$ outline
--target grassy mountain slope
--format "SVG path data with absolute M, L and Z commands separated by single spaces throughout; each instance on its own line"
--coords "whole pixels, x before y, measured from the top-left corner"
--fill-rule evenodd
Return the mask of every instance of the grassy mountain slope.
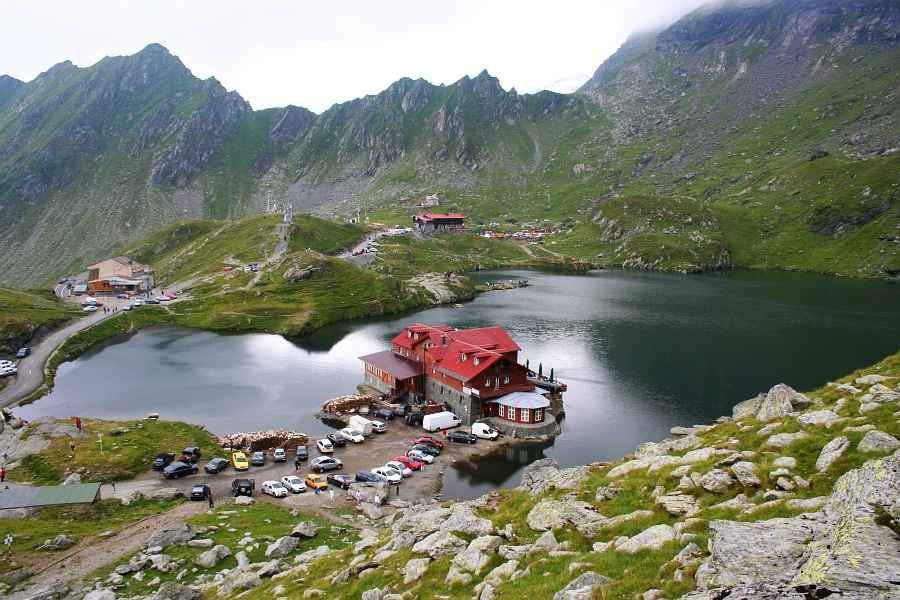
M 64 305 L 56 299 L 52 292 L 39 290 L 31 291 L 16 290 L 0 288 L 0 354 L 12 354 L 21 346 L 26 344 L 39 327 L 53 327 L 82 315 L 79 310 Z

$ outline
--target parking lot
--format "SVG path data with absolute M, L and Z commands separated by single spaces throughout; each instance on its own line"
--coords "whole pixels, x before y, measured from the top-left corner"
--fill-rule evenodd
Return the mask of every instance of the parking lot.
M 299 472 L 294 469 L 294 448 L 288 448 L 288 462 L 276 463 L 268 457 L 265 465 L 260 467 L 251 466 L 248 471 L 236 471 L 230 466 L 220 473 L 214 475 L 206 474 L 202 467 L 211 457 L 203 456 L 199 463 L 200 473 L 177 479 L 166 479 L 159 472 L 149 471 L 132 481 L 117 483 L 115 493 L 110 486 L 103 486 L 102 497 L 121 496 L 132 490 L 149 490 L 165 487 L 174 487 L 188 494 L 193 484 L 204 483 L 210 486 L 215 500 L 231 496 L 231 482 L 237 477 L 254 479 L 256 484 L 255 498 L 262 498 L 260 491 L 263 481 L 271 479 L 278 480 L 285 475 L 294 474 L 304 477 L 311 472 L 309 461 L 303 462 Z M 415 439 L 427 434 L 420 428 L 410 427 L 398 419 L 389 422 L 388 432 L 374 435 L 361 444 L 348 443 L 344 448 L 336 448 L 332 455 L 343 462 L 343 469 L 339 472 L 354 476 L 358 470 L 368 470 L 382 465 L 393 457 L 404 454 Z M 477 453 L 484 453 L 496 448 L 497 442 L 482 439 L 472 445 L 445 442 L 444 450 L 433 463 L 414 473 L 399 486 L 399 498 L 406 500 L 434 497 L 439 491 L 443 472 L 456 461 L 466 459 Z M 274 502 L 293 506 L 330 505 L 329 493 L 317 495 L 311 490 L 303 493 L 290 495 L 282 499 L 270 498 Z M 310 459 L 320 455 L 315 448 L 315 439 L 308 444 Z M 343 490 L 336 490 L 336 503 L 344 503 L 347 496 Z M 219 456 L 227 458 L 228 454 L 224 449 Z M 175 452 L 181 449 L 159 449 Z

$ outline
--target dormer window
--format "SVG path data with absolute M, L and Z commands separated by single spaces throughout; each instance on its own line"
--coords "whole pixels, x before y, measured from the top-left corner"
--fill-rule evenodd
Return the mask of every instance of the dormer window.
M 461 353 L 460 358 L 461 362 L 466 362 L 467 358 L 467 354 L 465 353 Z
M 412 338 L 412 332 L 411 330 L 407 330 L 407 336 L 408 338 Z
M 474 360 L 474 365 L 477 366 L 480 364 L 480 360 L 479 357 L 475 356 L 473 360 Z

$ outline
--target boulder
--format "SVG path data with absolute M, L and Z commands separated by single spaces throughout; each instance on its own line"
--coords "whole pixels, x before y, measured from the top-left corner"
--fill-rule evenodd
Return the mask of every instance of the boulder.
M 805 499 L 790 499 L 786 501 L 786 506 L 792 509 L 803 510 L 811 512 L 817 511 L 827 504 L 829 497 L 825 496 L 817 497 Z
M 230 549 L 226 546 L 219 544 L 201 553 L 194 561 L 196 565 L 202 568 L 212 568 L 221 560 L 231 555 Z
M 187 523 L 183 523 L 178 526 L 160 531 L 152 535 L 147 543 L 147 547 L 157 546 L 164 548 L 175 544 L 184 543 L 192 539 L 196 536 L 196 531 L 194 527 Z
M 554 595 L 553 600 L 591 600 L 596 589 L 611 582 L 609 578 L 598 574 L 592 571 L 581 574 Z
M 404 576 L 404 585 L 408 585 L 413 582 L 419 580 L 425 573 L 431 560 L 430 558 L 417 558 L 408 561 L 403 568 L 402 572 Z
M 385 482 L 355 482 L 350 484 L 347 494 L 359 503 L 367 503 L 380 506 L 385 503 L 390 496 L 389 485 Z
M 767 446 L 780 449 L 791 445 L 799 441 L 808 437 L 808 434 L 804 432 L 798 432 L 796 433 L 781 433 L 773 435 L 765 442 Z
M 374 521 L 383 518 L 384 514 L 379 505 L 367 502 L 361 502 L 358 506 L 359 509 L 365 517 Z
M 531 549 L 531 544 L 526 545 L 501 545 L 498 549 L 498 554 L 505 559 L 509 561 L 518 560 L 523 560 Z
M 628 522 L 636 520 L 648 518 L 653 516 L 653 511 L 647 510 L 637 510 L 630 513 L 623 514 L 610 517 L 600 524 L 600 529 L 614 529 Z
M 221 596 L 226 597 L 232 596 L 244 591 L 258 587 L 262 584 L 261 578 L 256 572 L 246 569 L 237 568 L 229 572 L 222 580 L 219 587 Z
M 746 494 L 737 494 L 734 498 L 709 506 L 710 509 L 715 510 L 721 509 L 736 510 L 741 512 L 753 509 L 756 505 L 748 501 Z
M 759 394 L 758 396 L 739 403 L 733 407 L 733 418 L 737 420 L 754 416 L 758 414 L 761 404 L 765 398 L 765 394 Z
M 819 410 L 801 414 L 798 418 L 799 422 L 805 425 L 818 426 L 828 426 L 842 417 L 830 410 Z
M 176 582 L 166 582 L 161 584 L 159 588 L 150 598 L 150 600 L 200 600 L 202 596 L 201 592 Z
M 490 560 L 493 553 L 499 546 L 502 540 L 499 536 L 481 536 L 473 540 L 464 551 L 456 555 L 451 562 L 452 565 L 461 571 L 478 575 Z
M 661 496 L 656 499 L 656 503 L 663 507 L 670 515 L 679 517 L 683 516 L 688 517 L 692 516 L 700 511 L 700 504 L 696 497 L 679 492 L 675 492 Z
M 248 506 L 254 503 L 254 499 L 249 496 L 239 496 L 234 499 L 234 504 L 240 506 Z
M 308 521 L 304 521 L 295 526 L 292 530 L 290 534 L 292 537 L 309 539 L 314 538 L 317 534 L 318 528 L 315 523 Z
M 857 385 L 868 386 L 884 382 L 888 379 L 882 375 L 874 374 L 867 374 L 869 375 L 862 376 L 856 379 L 855 382 Z
M 214 544 L 214 540 L 207 538 L 201 539 L 192 539 L 187 542 L 188 547 L 199 548 L 211 548 Z
M 296 548 L 300 541 L 299 537 L 296 537 L 289 535 L 280 538 L 267 546 L 265 553 L 266 558 L 282 558 L 286 556 Z
M 98 590 L 93 590 L 89 592 L 84 596 L 83 600 L 116 600 L 116 595 L 114 591 L 107 589 L 100 589 Z
M 678 567 L 683 568 L 691 565 L 698 561 L 703 557 L 704 553 L 702 549 L 696 544 L 690 541 L 672 560 Z
M 184 497 L 184 492 L 176 488 L 170 487 L 166 487 L 160 488 L 146 490 L 142 490 L 138 492 L 143 498 L 156 501 L 171 500 Z
M 804 406 L 810 404 L 810 400 L 786 384 L 778 384 L 771 388 L 762 401 L 756 416 L 757 420 L 766 421 L 787 416 L 793 412 L 800 406 Z
M 57 551 L 67 549 L 75 545 L 76 541 L 64 534 L 59 534 L 45 541 L 42 545 L 38 547 L 38 550 L 53 551 Z
M 525 520 L 530 528 L 537 531 L 544 531 L 562 527 L 568 524 L 572 524 L 584 535 L 591 536 L 605 519 L 593 506 L 585 502 L 568 498 L 560 500 L 546 499 L 542 500 L 530 510 Z
M 294 557 L 294 565 L 302 565 L 308 563 L 324 556 L 334 551 L 327 545 L 322 545 L 304 552 Z
M 850 444 L 849 439 L 843 436 L 840 436 L 829 441 L 820 452 L 815 465 L 818 472 L 826 471 L 833 463 L 839 459 L 848 448 Z
M 795 469 L 797 466 L 797 462 L 795 458 L 787 456 L 783 456 L 775 459 L 772 463 L 773 466 L 777 468 Z
M 729 472 L 719 469 L 713 469 L 702 475 L 700 482 L 701 487 L 706 490 L 713 493 L 723 493 L 736 482 Z
M 383 600 L 385 596 L 386 592 L 378 588 L 374 588 L 363 592 L 361 596 L 361 600 Z
M 665 544 L 676 539 L 676 534 L 674 530 L 671 526 L 664 524 L 660 524 L 652 526 L 636 535 L 630 538 L 625 542 L 621 544 L 616 544 L 616 549 L 623 552 L 633 554 L 646 549 L 658 550 Z
M 466 548 L 466 541 L 447 531 L 437 531 L 417 542 L 413 547 L 413 551 L 419 553 L 427 553 L 431 558 L 435 559 L 445 555 L 454 554 Z
M 900 440 L 889 434 L 877 430 L 873 430 L 867 432 L 863 438 L 858 444 L 857 449 L 862 452 L 874 452 L 885 453 L 892 452 L 900 447 Z
M 610 500 L 616 497 L 621 489 L 614 486 L 601 486 L 596 489 L 595 495 L 595 502 L 602 502 Z
M 488 583 L 496 586 L 510 579 L 516 571 L 519 564 L 519 560 L 507 560 L 507 561 L 498 566 L 493 569 L 485 576 L 484 581 Z
M 731 471 L 741 485 L 747 487 L 757 487 L 762 483 L 756 473 L 756 467 L 755 463 L 746 461 L 741 461 L 731 465 Z
M 82 483 L 81 475 L 78 473 L 70 473 L 65 479 L 61 485 L 73 485 Z
M 546 531 L 539 536 L 531 546 L 532 550 L 540 550 L 549 551 L 558 549 L 559 543 L 551 529 L 550 531 Z
M 536 496 L 551 488 L 571 490 L 577 488 L 580 484 L 589 474 L 590 467 L 584 466 L 560 469 L 557 461 L 551 458 L 546 458 L 534 462 L 527 466 L 523 472 L 521 482 L 521 487 L 529 491 L 531 495 Z

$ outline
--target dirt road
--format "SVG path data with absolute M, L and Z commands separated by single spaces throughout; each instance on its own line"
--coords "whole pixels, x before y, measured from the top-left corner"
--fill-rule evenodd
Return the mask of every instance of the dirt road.
M 8 600 L 23 600 L 32 596 L 38 589 L 57 583 L 68 583 L 85 577 L 97 569 L 135 553 L 144 546 L 152 535 L 160 530 L 177 525 L 189 517 L 207 509 L 206 503 L 186 502 L 167 512 L 144 519 L 125 528 L 105 539 L 93 538 L 82 540 L 74 547 L 66 551 L 49 555 L 46 563 L 34 565 L 33 569 L 36 573 L 30 580 L 27 588 L 8 596 Z

